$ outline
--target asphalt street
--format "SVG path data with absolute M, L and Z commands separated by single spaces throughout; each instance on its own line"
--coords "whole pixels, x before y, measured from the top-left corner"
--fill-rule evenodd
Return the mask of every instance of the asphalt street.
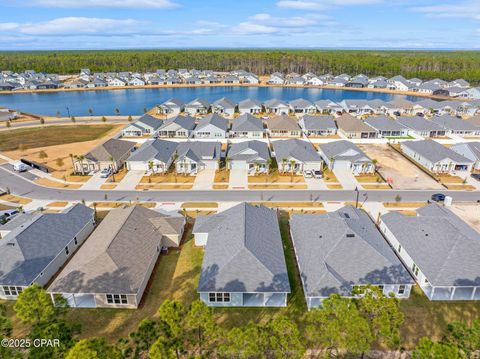
M 193 201 L 223 201 L 227 202 L 258 201 L 355 201 L 358 193 L 353 190 L 171 190 L 127 191 L 101 190 L 62 189 L 44 187 L 31 182 L 23 177 L 4 168 L 0 167 L 0 189 L 4 191 L 8 190 L 13 194 L 39 200 L 78 201 L 84 200 L 89 201 L 130 201 L 178 202 Z M 402 201 L 427 201 L 433 193 L 440 192 L 450 196 L 456 201 L 468 202 L 480 201 L 480 191 L 417 190 L 362 190 L 358 192 L 360 202 L 369 201 L 379 202 L 392 201 L 399 195 Z

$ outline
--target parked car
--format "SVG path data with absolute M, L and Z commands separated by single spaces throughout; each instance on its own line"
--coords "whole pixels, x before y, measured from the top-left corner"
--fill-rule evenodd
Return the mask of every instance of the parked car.
M 445 195 L 441 193 L 436 193 L 431 196 L 431 200 L 437 202 L 443 202 L 445 199 Z
M 0 225 L 2 225 L 6 223 L 20 213 L 19 210 L 8 210 L 4 211 L 1 211 L 0 214 Z
M 323 178 L 323 176 L 322 171 L 318 170 L 315 170 L 314 173 L 314 178 L 319 179 Z
M 29 166 L 24 163 L 20 161 L 17 161 L 13 164 L 13 168 L 15 171 L 22 172 L 28 171 L 30 168 Z
M 304 173 L 304 177 L 307 178 L 313 178 L 313 174 L 311 170 L 305 170 Z
M 112 170 L 110 168 L 106 168 L 102 170 L 101 173 L 100 177 L 103 178 L 108 178 L 111 174 L 112 176 Z
M 471 174 L 471 177 L 477 180 L 478 181 L 480 181 L 480 174 Z

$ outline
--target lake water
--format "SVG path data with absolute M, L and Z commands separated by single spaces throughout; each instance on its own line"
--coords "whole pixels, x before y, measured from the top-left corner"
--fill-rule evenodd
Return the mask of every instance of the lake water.
M 422 99 L 414 96 L 393 95 L 385 93 L 309 88 L 255 87 L 192 87 L 186 88 L 133 89 L 119 90 L 55 92 L 49 93 L 16 93 L 0 95 L 0 106 L 6 107 L 31 113 L 55 116 L 59 111 L 62 116 L 84 116 L 89 115 L 88 109 L 92 109 L 94 115 L 115 115 L 117 107 L 122 115 L 142 115 L 145 108 L 149 109 L 172 97 L 188 102 L 198 97 L 203 98 L 211 102 L 225 96 L 237 103 L 245 98 L 251 98 L 263 101 L 274 98 L 285 101 L 289 101 L 298 98 L 304 98 L 311 101 L 316 101 L 322 99 L 327 99 L 337 102 L 347 99 L 365 99 L 370 100 L 377 99 L 388 101 L 401 98 L 416 101 Z

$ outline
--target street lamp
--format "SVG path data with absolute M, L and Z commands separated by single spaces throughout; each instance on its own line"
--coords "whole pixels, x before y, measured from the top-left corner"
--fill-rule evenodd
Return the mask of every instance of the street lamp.
M 356 193 L 356 203 L 355 208 L 358 208 L 359 196 L 359 191 L 357 185 L 354 190 Z

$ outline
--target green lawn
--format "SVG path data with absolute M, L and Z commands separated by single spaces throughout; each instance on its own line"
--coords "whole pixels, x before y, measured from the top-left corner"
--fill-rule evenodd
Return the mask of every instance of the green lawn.
M 100 124 L 102 125 L 83 125 L 61 126 L 55 126 L 41 127 L 22 129 L 13 129 L 0 132 L 0 151 L 10 151 L 17 150 L 20 144 L 28 147 L 26 148 L 36 148 L 48 146 L 57 145 L 95 140 L 104 136 L 116 126 L 112 125 Z
M 192 224 L 188 224 L 185 236 L 186 240 L 180 250 L 172 250 L 167 254 L 160 257 L 141 304 L 139 310 L 97 309 L 69 309 L 67 317 L 83 326 L 80 337 L 103 336 L 112 343 L 134 331 L 142 319 L 155 317 L 160 304 L 166 299 L 176 299 L 187 305 L 199 297 L 196 292 L 204 250 L 195 246 L 191 232 Z M 427 336 L 439 340 L 445 332 L 447 324 L 455 320 L 465 320 L 469 322 L 480 315 L 480 302 L 430 302 L 417 286 L 409 299 L 401 301 L 401 308 L 405 315 L 405 322 L 402 328 L 402 340 L 404 348 L 411 349 L 421 336 Z M 288 296 L 288 306 L 284 308 L 215 308 L 214 310 L 218 323 L 227 328 L 243 325 L 251 321 L 258 323 L 266 323 L 276 316 L 285 315 L 296 321 L 302 331 L 304 324 L 303 318 L 306 311 L 306 306 L 289 234 L 288 217 L 285 213 L 280 216 L 280 226 L 292 293 Z M 15 316 L 12 309 L 14 302 L 6 302 L 9 315 L 14 322 L 14 337 L 24 337 L 28 332 Z

